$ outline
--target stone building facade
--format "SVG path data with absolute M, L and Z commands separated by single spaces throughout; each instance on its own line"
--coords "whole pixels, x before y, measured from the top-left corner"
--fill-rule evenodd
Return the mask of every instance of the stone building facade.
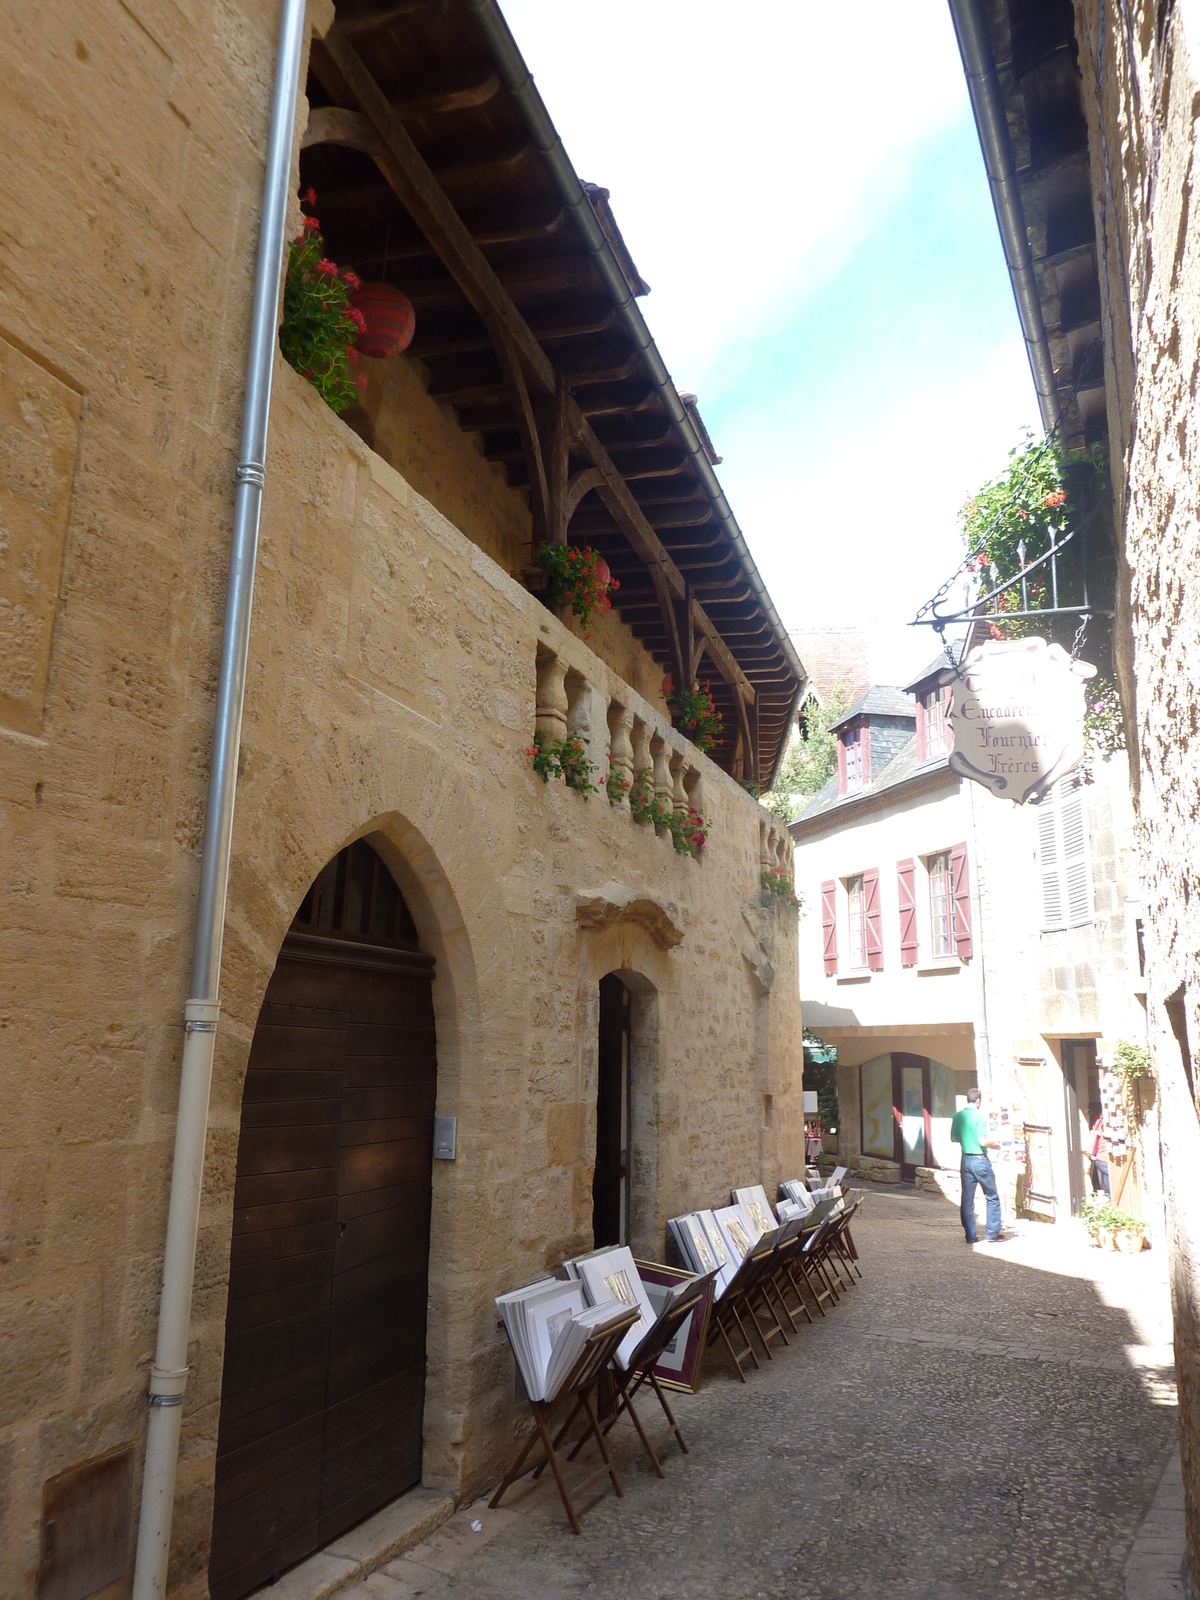
M 1200 87 L 1200 16 L 1192 3 L 1136 5 L 1132 19 L 1083 0 L 1074 7 L 1100 272 L 1108 420 L 1122 586 L 1118 660 L 1129 725 L 1147 901 L 1148 993 L 1156 1076 L 1161 1103 L 1164 1190 L 1170 1243 L 1181 1434 L 1192 1572 L 1200 1570 L 1200 1122 L 1200 906 L 1195 823 L 1200 810 L 1200 758 L 1194 714 L 1200 657 L 1200 614 L 1195 577 L 1200 561 L 1200 464 L 1195 427 L 1196 383 L 1200 362 L 1200 231 L 1196 219 L 1196 97 Z
M 1085 1133 L 1099 1112 L 1100 1070 L 1122 1040 L 1141 1046 L 1146 1040 L 1145 986 L 1137 934 L 1141 908 L 1132 807 L 1124 758 L 1098 762 L 1091 782 L 1078 787 L 1070 778 L 1037 806 L 1017 807 L 950 770 L 953 728 L 931 720 L 926 705 L 948 693 L 937 685 L 944 657 L 914 683 L 905 743 L 854 784 L 845 781 L 849 760 L 792 825 L 797 888 L 812 911 L 800 925 L 800 973 L 806 1026 L 838 1050 L 838 1157 L 864 1175 L 883 1182 L 913 1181 L 958 1198 L 958 1152 L 947 1136 L 956 1101 L 978 1083 L 990 1104 L 1049 1131 L 1049 1168 L 1008 1159 L 999 1168 L 1011 1207 L 1034 1185 L 1044 1197 L 1031 1209 L 1050 1220 L 1068 1221 L 1090 1188 Z M 1121 1203 L 1138 1211 L 1149 1171 L 1149 1215 L 1156 1237 L 1161 1237 L 1154 1125 L 1145 1129 L 1141 1157 L 1124 1179 Z M 891 710 L 900 691 L 872 689 L 864 703 Z M 838 735 L 844 744 L 860 719 L 875 722 L 869 710 L 843 720 Z M 1077 858 L 1061 859 L 1066 833 L 1077 846 Z M 851 925 L 857 910 L 865 920 L 865 939 Z M 917 1098 L 906 1111 L 905 1087 Z
M 168 1593 L 197 1600 L 207 1592 L 244 1079 L 264 999 L 297 909 L 327 864 L 355 840 L 367 840 L 402 894 L 423 957 L 432 959 L 437 1113 L 457 1118 L 457 1158 L 432 1164 L 421 1480 L 466 1497 L 497 1478 L 521 1421 L 492 1298 L 592 1243 L 600 979 L 620 973 L 631 996 L 629 1242 L 661 1259 L 668 1215 L 721 1199 L 732 1183 L 775 1182 L 803 1158 L 801 1038 L 794 915 L 759 889 L 763 864 L 791 867 L 787 833 L 732 776 L 671 728 L 662 697 L 663 664 L 616 611 L 587 640 L 516 581 L 530 546 L 530 505 L 404 360 L 375 364 L 354 429 L 277 357 L 234 830 L 233 851 Z M 278 13 L 273 3 L 131 4 L 105 9 L 10 8 L 1 139 L 21 197 L 11 209 L 0 314 L 0 632 L 6 976 L 0 1082 L 0 1592 L 32 1597 L 44 1561 L 47 1490 L 79 1466 L 127 1453 L 122 1594 L 127 1589 L 158 1307 L 250 294 Z M 539 780 L 527 752 L 537 731 L 578 734 L 600 774 L 645 772 L 665 805 L 695 804 L 707 821 L 707 842 L 695 860 L 609 799 Z
M 1192 1572 L 1200 1570 L 1200 1104 L 1194 1064 L 1200 1041 L 1200 944 L 1195 837 L 1200 785 L 1194 710 L 1200 610 L 1196 602 L 1200 482 L 1194 421 L 1196 372 L 1200 354 L 1200 240 L 1194 203 L 1200 17 L 1192 0 L 1137 0 L 1110 8 L 1096 0 L 951 0 L 1044 423 L 1071 444 L 1102 443 L 1110 461 L 1117 574 L 1112 654 L 1121 690 L 1144 888 L 1147 1001 L 1161 1141 L 1163 1196 L 1171 1258 L 1181 1439 Z

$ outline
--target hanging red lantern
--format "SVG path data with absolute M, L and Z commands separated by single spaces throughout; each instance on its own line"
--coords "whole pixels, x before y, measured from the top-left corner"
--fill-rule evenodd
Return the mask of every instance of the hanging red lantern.
M 388 359 L 407 348 L 415 334 L 415 312 L 409 300 L 397 289 L 383 282 L 366 283 L 349 295 L 349 303 L 362 314 L 366 322 L 366 328 L 355 341 L 355 347 L 361 355 L 374 359 Z

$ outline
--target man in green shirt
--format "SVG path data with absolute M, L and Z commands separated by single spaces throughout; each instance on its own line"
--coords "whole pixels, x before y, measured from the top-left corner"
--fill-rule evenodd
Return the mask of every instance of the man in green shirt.
M 977 1242 L 975 1208 L 976 1187 L 982 1187 L 986 1200 L 986 1219 L 985 1242 L 994 1243 L 1001 1235 L 1001 1208 L 994 1170 L 986 1149 L 999 1147 L 999 1141 L 987 1139 L 987 1119 L 981 1110 L 981 1090 L 974 1086 L 967 1093 L 967 1106 L 955 1113 L 951 1124 L 950 1139 L 961 1147 L 961 1218 L 967 1242 L 973 1245 Z

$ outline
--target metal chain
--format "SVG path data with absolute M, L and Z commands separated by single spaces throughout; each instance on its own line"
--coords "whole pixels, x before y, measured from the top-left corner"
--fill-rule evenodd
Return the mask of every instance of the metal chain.
M 1078 657 L 1083 645 L 1089 620 L 1089 613 L 1084 613 L 1075 634 L 1069 659 L 1074 662 Z

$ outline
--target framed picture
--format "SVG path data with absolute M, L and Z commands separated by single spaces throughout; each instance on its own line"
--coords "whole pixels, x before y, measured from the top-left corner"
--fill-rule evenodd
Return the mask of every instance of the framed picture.
M 661 1387 L 686 1392 L 695 1392 L 699 1386 L 703 1356 L 706 1345 L 716 1280 L 710 1283 L 704 1299 L 681 1326 L 676 1336 L 655 1365 L 654 1374 Z M 635 1264 L 656 1315 L 663 1301 L 666 1290 L 696 1275 L 688 1271 L 638 1259 Z

